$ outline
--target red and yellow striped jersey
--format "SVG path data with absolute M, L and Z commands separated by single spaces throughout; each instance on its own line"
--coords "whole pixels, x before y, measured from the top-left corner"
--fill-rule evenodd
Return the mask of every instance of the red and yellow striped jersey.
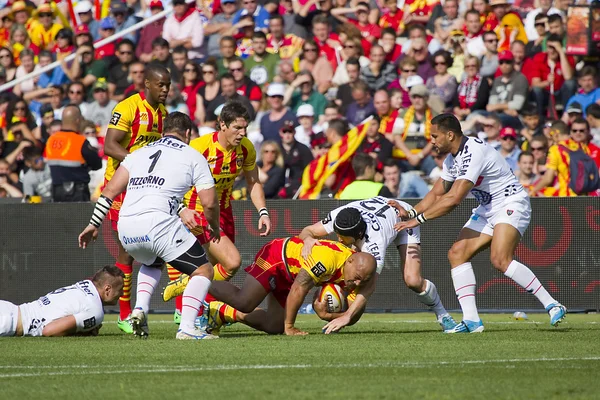
M 140 148 L 161 138 L 163 127 L 163 122 L 168 113 L 164 105 L 160 103 L 158 109 L 153 109 L 146 100 L 143 91 L 126 99 L 118 103 L 115 107 L 108 128 L 116 129 L 127 133 L 120 143 L 120 145 L 131 153 Z M 121 162 L 109 156 L 105 176 L 107 182 L 111 179 Z
M 235 179 L 239 176 L 242 171 L 250 171 L 256 168 L 256 151 L 251 141 L 244 137 L 239 145 L 227 151 L 218 141 L 218 132 L 209 135 L 205 135 L 190 142 L 190 146 L 200 152 L 207 160 L 213 176 L 215 180 L 215 186 L 221 209 L 230 207 L 231 201 L 231 196 Z M 185 196 L 184 201 L 187 207 L 200 212 L 203 210 L 202 206 L 199 202 L 196 189 L 192 188 Z
M 291 278 L 294 279 L 301 269 L 305 269 L 309 274 L 317 285 L 321 285 L 327 283 L 335 283 L 344 288 L 344 267 L 346 260 L 355 252 L 338 241 L 320 240 L 320 244 L 315 245 L 312 249 L 311 255 L 307 260 L 300 254 L 304 245 L 303 241 L 297 237 L 293 237 L 288 240 L 283 250 L 284 256 L 284 261 Z

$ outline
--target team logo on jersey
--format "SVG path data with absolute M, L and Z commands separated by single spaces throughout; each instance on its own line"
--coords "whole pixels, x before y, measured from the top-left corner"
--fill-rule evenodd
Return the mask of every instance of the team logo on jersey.
M 512 210 L 506 210 L 508 216 L 511 216 L 512 215 L 514 211 Z
M 317 262 L 311 269 L 311 271 L 316 277 L 320 277 L 322 275 L 326 272 L 326 268 L 325 267 L 321 262 Z
M 146 112 L 141 112 L 140 115 L 139 119 L 140 121 L 140 125 L 148 125 L 149 118 L 148 117 L 148 113 Z
M 114 112 L 109 122 L 109 124 L 114 125 L 118 125 L 118 121 L 119 123 L 121 116 L 122 118 L 122 114 L 118 112 Z
M 238 158 L 237 157 L 236 164 L 238 169 L 242 167 L 242 163 L 243 163 L 242 159 Z

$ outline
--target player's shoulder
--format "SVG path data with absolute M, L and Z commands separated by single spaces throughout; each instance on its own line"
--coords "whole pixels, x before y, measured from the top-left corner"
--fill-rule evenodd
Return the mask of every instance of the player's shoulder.
M 241 148 L 245 149 L 249 151 L 255 151 L 255 149 L 254 145 L 251 140 L 246 137 L 243 137 L 240 143 Z
M 314 245 L 313 249 L 317 248 L 321 251 L 326 253 L 343 252 L 351 253 L 355 252 L 341 242 L 330 240 L 319 240 L 320 244 Z
M 143 101 L 139 93 L 135 93 L 137 94 L 132 95 L 117 103 L 117 104 L 114 109 L 119 108 L 136 108 L 140 106 L 143 102 Z
M 208 148 L 209 148 L 214 145 L 214 140 L 213 138 L 214 134 L 208 134 L 202 136 L 198 138 L 193 139 L 190 143 L 190 147 L 198 151 L 203 151 Z

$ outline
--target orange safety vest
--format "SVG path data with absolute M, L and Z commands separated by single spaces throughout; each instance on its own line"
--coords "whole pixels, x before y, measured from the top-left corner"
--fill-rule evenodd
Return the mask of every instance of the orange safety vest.
M 86 162 L 81 151 L 86 139 L 84 136 L 72 131 L 60 131 L 50 136 L 45 147 L 44 156 L 48 165 L 52 166 L 79 167 L 87 163 Z

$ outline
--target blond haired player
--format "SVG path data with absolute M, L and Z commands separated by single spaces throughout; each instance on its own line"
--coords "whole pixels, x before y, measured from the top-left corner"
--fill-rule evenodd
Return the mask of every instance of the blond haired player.
M 170 73 L 166 68 L 159 65 L 151 64 L 146 67 L 145 74 L 145 90 L 118 103 L 113 112 L 106 135 L 104 148 L 105 154 L 109 156 L 108 163 L 105 174 L 105 187 L 112 178 L 120 164 L 127 155 L 161 138 L 164 120 L 168 113 L 164 105 L 171 83 Z M 120 315 L 117 324 L 122 331 L 129 333 L 133 332 L 130 322 L 131 306 L 130 300 L 132 283 L 133 259 L 124 249 L 121 243 L 119 239 L 117 242 L 119 249 L 115 265 L 125 273 L 123 295 L 119 300 Z M 119 217 L 119 213 L 125 194 L 124 192 L 114 198 L 114 202 L 107 218 L 111 221 L 113 231 L 117 234 L 117 225 Z
M 199 212 L 202 216 L 198 222 L 200 226 L 192 232 L 205 247 L 211 261 L 214 265 L 214 281 L 229 281 L 241 266 L 241 257 L 235 245 L 235 229 L 231 204 L 233 186 L 236 179 L 240 174 L 244 174 L 251 199 L 259 214 L 258 229 L 265 229 L 260 236 L 267 236 L 272 228 L 266 205 L 263 187 L 259 180 L 258 171 L 256 164 L 256 152 L 252 143 L 246 136 L 249 117 L 247 109 L 239 102 L 233 101 L 227 103 L 223 108 L 219 117 L 219 130 L 213 134 L 200 137 L 191 141 L 190 146 L 202 154 L 207 160 L 214 178 L 221 211 L 220 217 L 221 239 L 218 243 L 211 242 L 205 232 L 206 222 L 201 205 L 198 201 L 197 192 L 193 189 L 185 195 L 184 203 L 191 209 Z M 176 280 L 170 273 L 171 282 L 165 289 L 162 300 L 166 301 L 181 294 L 187 283 L 188 278 L 184 276 Z
M 256 255 L 254 263 L 244 270 L 248 273 L 242 287 L 238 288 L 229 282 L 214 282 L 210 289 L 210 294 L 220 301 L 210 302 L 210 311 L 205 311 L 204 315 L 207 333 L 217 334 L 220 327 L 226 323 L 241 322 L 251 327 L 271 334 L 306 335 L 307 333 L 295 327 L 296 316 L 306 296 L 313 287 L 330 283 L 338 284 L 347 292 L 355 292 L 368 298 L 375 286 L 376 260 L 372 255 L 365 253 L 357 253 L 339 242 L 324 240 L 313 246 L 308 257 L 302 257 L 304 242 L 297 237 L 274 240 L 266 244 Z M 350 307 L 346 313 L 350 313 L 350 325 L 358 321 L 365 308 Z M 255 309 L 266 297 L 268 305 L 267 310 Z M 329 324 L 324 327 L 325 334 L 339 329 L 329 329 Z

